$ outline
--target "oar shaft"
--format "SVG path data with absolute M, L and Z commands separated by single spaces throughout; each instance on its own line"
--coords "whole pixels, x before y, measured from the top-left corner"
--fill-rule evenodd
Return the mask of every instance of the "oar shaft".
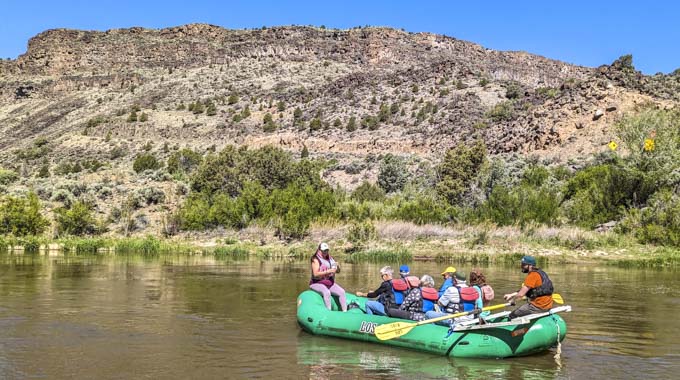
M 470 311 L 451 314 L 440 317 L 430 319 L 418 322 L 414 326 L 427 324 L 449 319 L 456 318 L 468 315 L 482 312 L 486 311 L 490 311 L 506 307 L 511 305 L 511 303 L 501 304 L 487 307 L 480 309 L 475 309 Z

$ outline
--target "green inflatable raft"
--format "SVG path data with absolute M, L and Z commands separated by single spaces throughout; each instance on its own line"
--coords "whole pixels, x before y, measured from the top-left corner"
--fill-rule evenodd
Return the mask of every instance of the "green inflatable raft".
M 387 340 L 380 340 L 373 334 L 376 326 L 403 320 L 380 316 L 364 314 L 366 298 L 347 294 L 347 304 L 354 302 L 360 306 L 344 313 L 339 311 L 337 299 L 333 299 L 332 312 L 325 308 L 321 295 L 308 289 L 299 295 L 297 301 L 297 320 L 302 329 L 312 334 L 330 336 L 368 342 L 381 343 L 445 356 L 473 358 L 503 358 L 529 355 L 545 351 L 561 342 L 568 331 L 565 322 L 557 313 L 571 310 L 570 306 L 563 306 L 553 309 L 549 312 L 508 320 L 506 312 L 492 315 L 485 325 L 458 323 L 452 333 L 448 327 L 432 324 L 425 324 L 414 328 L 404 335 Z

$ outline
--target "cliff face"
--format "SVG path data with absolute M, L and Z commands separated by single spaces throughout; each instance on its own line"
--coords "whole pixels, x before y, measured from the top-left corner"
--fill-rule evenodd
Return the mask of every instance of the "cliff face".
M 306 27 L 283 27 L 259 30 L 229 30 L 210 25 L 196 24 L 158 30 L 136 28 L 98 32 L 67 30 L 49 30 L 29 40 L 28 51 L 15 62 L 21 73 L 32 75 L 47 75 L 64 76 L 119 72 L 137 72 L 141 69 L 168 68 L 192 68 L 215 64 L 226 64 L 243 59 L 275 59 L 280 61 L 309 62 L 324 60 L 371 69 L 393 70 L 426 64 L 440 63 L 457 68 L 460 72 L 485 73 L 498 80 L 515 80 L 528 85 L 558 86 L 565 78 L 582 78 L 593 70 L 566 64 L 525 53 L 513 53 L 492 51 L 475 44 L 443 36 L 422 33 L 411 34 L 392 29 L 372 28 L 345 30 L 329 30 Z

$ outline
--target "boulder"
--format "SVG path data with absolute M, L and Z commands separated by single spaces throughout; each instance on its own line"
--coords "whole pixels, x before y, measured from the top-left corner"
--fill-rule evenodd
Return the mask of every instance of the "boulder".
M 594 114 L 593 116 L 593 120 L 595 121 L 599 119 L 604 115 L 604 111 L 600 109 L 597 109 Z

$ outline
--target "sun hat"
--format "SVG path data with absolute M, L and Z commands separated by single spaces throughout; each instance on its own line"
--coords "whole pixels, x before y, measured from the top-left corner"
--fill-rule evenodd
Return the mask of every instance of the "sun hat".
M 329 245 L 327 243 L 323 242 L 319 245 L 319 249 L 322 251 L 330 250 L 329 249 Z
M 450 274 L 456 273 L 456 268 L 451 266 L 449 266 L 440 274 L 443 275 L 447 273 L 452 273 Z
M 400 274 L 408 274 L 410 273 L 410 269 L 408 265 L 401 265 L 399 269 Z

